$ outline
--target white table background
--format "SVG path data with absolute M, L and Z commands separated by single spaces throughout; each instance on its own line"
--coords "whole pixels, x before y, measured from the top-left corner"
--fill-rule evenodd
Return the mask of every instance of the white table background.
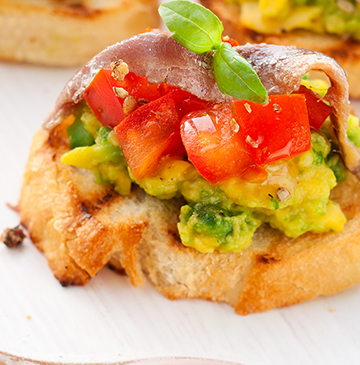
M 196 300 L 181 300 L 173 302 L 166 299 L 149 284 L 140 289 L 133 289 L 127 277 L 117 275 L 105 267 L 86 287 L 75 287 L 63 288 L 54 278 L 43 255 L 26 239 L 21 247 L 13 251 L 0 244 L 0 363 L 13 363 L 3 353 L 36 360 L 66 363 L 119 363 L 135 359 L 158 357 L 196 357 L 230 361 L 247 364 L 360 364 L 360 286 L 351 288 L 335 296 L 319 298 L 299 305 L 244 317 L 235 314 L 229 305 Z M 17 204 L 24 166 L 26 162 L 33 134 L 40 128 L 42 121 L 51 109 L 60 90 L 76 70 L 70 69 L 42 68 L 34 66 L 0 63 L 0 232 L 19 223 L 18 215 L 7 207 L 5 203 Z

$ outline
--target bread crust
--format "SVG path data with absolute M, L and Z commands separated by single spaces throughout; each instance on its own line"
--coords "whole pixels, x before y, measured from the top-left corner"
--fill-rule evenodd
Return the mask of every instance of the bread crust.
M 29 1 L 19 0 L 0 0 L 0 58 L 9 61 L 16 61 L 55 66 L 77 66 L 83 64 L 107 46 L 139 33 L 150 27 L 157 27 L 159 23 L 159 16 L 157 12 L 157 2 L 153 0 L 118 0 L 116 6 L 113 1 L 104 0 L 101 2 L 102 6 L 97 8 L 88 8 L 85 1 L 77 2 L 77 6 L 71 5 L 68 1 L 62 2 L 51 0 L 44 1 L 34 0 Z
M 109 264 L 125 271 L 134 287 L 144 285 L 145 273 L 155 287 L 169 299 L 188 298 L 197 298 L 227 303 L 234 307 L 236 312 L 242 315 L 290 305 L 322 295 L 334 294 L 360 281 L 360 212 L 359 183 L 350 175 L 347 181 L 334 189 L 333 199 L 339 201 L 348 219 L 343 232 L 339 233 L 313 234 L 309 233 L 295 239 L 286 237 L 265 224 L 255 233 L 253 244 L 248 248 L 238 253 L 218 253 L 204 254 L 181 244 L 176 226 L 182 200 L 162 201 L 147 195 L 135 187 L 129 197 L 120 197 L 110 187 L 96 184 L 92 172 L 62 164 L 59 160 L 61 155 L 69 149 L 66 134 L 67 123 L 63 123 L 49 133 L 41 130 L 36 134 L 26 168 L 19 206 L 22 224 L 26 226 L 35 245 L 44 252 L 56 278 L 64 285 L 83 285 L 105 265 Z
M 208 8 L 218 16 L 222 22 L 224 27 L 224 33 L 237 40 L 240 44 L 251 43 L 264 43 L 288 46 L 294 46 L 311 49 L 328 55 L 333 58 L 343 67 L 347 74 L 350 92 L 350 97 L 356 98 L 360 98 L 360 42 L 349 40 L 344 40 L 337 36 L 325 34 L 318 34 L 307 31 L 294 30 L 283 34 L 261 34 L 244 27 L 240 22 L 240 8 L 236 5 L 227 3 L 225 0 L 200 0 L 201 4 Z

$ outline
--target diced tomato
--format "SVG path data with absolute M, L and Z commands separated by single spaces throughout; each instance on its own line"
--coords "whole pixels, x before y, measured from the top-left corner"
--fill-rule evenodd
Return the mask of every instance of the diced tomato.
M 291 95 L 280 95 L 270 96 L 268 104 L 260 104 L 242 100 L 233 102 L 239 123 L 244 133 L 244 137 L 253 158 L 257 165 L 265 165 L 271 162 L 282 159 L 291 157 L 310 150 L 311 146 L 311 138 L 305 96 L 301 94 L 293 94 Z
M 123 81 L 119 82 L 117 86 L 124 89 L 132 96 L 138 101 L 138 99 L 142 99 L 147 102 L 154 101 L 164 95 L 161 92 L 160 85 L 154 84 L 149 84 L 147 78 L 138 76 L 130 72 L 125 77 Z M 111 68 L 105 71 L 111 74 Z
M 211 107 L 214 103 L 207 102 L 200 99 L 185 91 L 182 91 L 179 87 L 168 85 L 164 83 L 158 84 L 149 84 L 147 78 L 138 76 L 131 72 L 126 75 L 123 81 L 115 80 L 112 76 L 112 70 L 109 68 L 104 68 L 99 71 L 85 91 L 84 99 L 85 99 L 94 113 L 102 124 L 113 128 L 119 124 L 126 116 L 122 108 L 125 99 L 116 96 L 113 88 L 116 87 L 126 90 L 130 96 L 134 97 L 139 105 L 154 101 L 170 93 L 173 93 L 173 97 L 179 108 L 180 118 L 191 111 L 198 110 L 202 110 Z
M 180 88 L 175 86 L 169 85 L 165 83 L 161 83 L 159 86 L 159 89 L 162 96 L 164 96 L 170 93 L 170 92 L 182 90 Z M 186 94 L 190 95 L 192 94 L 188 93 Z
M 186 115 L 190 113 L 190 112 L 211 109 L 216 103 L 211 102 L 200 99 L 194 95 L 188 94 L 188 96 L 182 100 L 179 104 L 179 114 L 181 119 Z
M 122 108 L 125 99 L 115 95 L 113 88 L 117 87 L 125 89 L 129 95 L 133 96 L 140 105 L 157 99 L 164 95 L 161 90 L 160 85 L 153 84 L 149 84 L 147 78 L 138 76 L 132 73 L 128 73 L 122 81 L 115 80 L 112 76 L 112 71 L 110 68 L 100 69 L 100 70 L 87 88 L 85 92 L 84 98 L 96 116 L 103 125 L 113 128 L 119 124 L 126 116 Z
M 319 130 L 326 119 L 332 112 L 331 107 L 321 100 L 314 92 L 307 88 L 302 84 L 299 89 L 296 93 L 303 94 L 305 96 L 308 113 L 310 126 L 311 130 Z
M 163 96 L 171 92 L 176 92 L 174 94 L 174 98 L 178 105 L 179 109 L 179 113 L 180 119 L 189 113 L 193 111 L 204 110 L 208 109 L 214 106 L 216 103 L 203 100 L 193 95 L 188 92 L 182 90 L 178 87 L 173 86 L 163 83 L 159 87 Z
M 110 73 L 101 68 L 85 91 L 84 98 L 102 125 L 107 126 L 112 128 L 119 124 L 126 116 L 122 108 L 121 100 L 115 94 L 113 90 L 113 86 L 117 86 L 116 81 L 112 78 Z
M 201 174 L 211 183 L 216 183 L 237 175 L 250 182 L 263 182 L 267 177 L 267 172 L 262 166 L 280 159 L 289 158 L 311 149 L 310 127 L 317 130 L 332 110 L 309 90 L 302 86 L 297 94 L 270 96 L 268 105 L 259 104 L 243 100 L 218 105 L 214 103 L 202 100 L 176 87 L 165 84 L 156 85 L 148 83 L 148 79 L 129 73 L 121 83 L 111 76 L 111 69 L 101 69 L 86 90 L 84 97 L 102 124 L 114 128 L 129 166 L 136 178 L 141 179 L 155 173 L 161 161 L 166 158 L 183 158 L 187 153 L 189 159 Z M 115 95 L 113 87 L 123 88 L 136 99 L 140 107 L 126 117 L 122 107 L 124 100 Z M 144 106 L 139 99 L 143 99 Z
M 148 102 L 156 100 L 170 93 L 175 92 L 173 96 L 175 101 L 179 104 L 186 98 L 192 98 L 201 100 L 187 92 L 182 90 L 178 87 L 169 85 L 165 83 L 157 84 L 149 84 L 147 78 L 138 76 L 130 72 L 126 76 L 122 82 L 117 82 L 116 86 L 120 87 L 124 89 L 132 96 L 138 101 L 138 99 L 142 99 L 148 101 Z M 105 72 L 111 74 L 111 69 L 105 69 Z
M 232 47 L 239 46 L 239 44 L 237 40 L 227 37 L 220 37 L 222 38 L 222 42 L 224 42 L 229 43 Z
M 176 92 L 173 92 L 142 106 L 136 110 L 123 120 L 122 123 L 115 128 L 115 132 L 120 142 L 124 154 L 130 168 L 137 179 L 141 179 L 154 173 L 161 161 L 165 158 L 183 158 L 186 153 L 181 140 L 180 133 L 180 121 L 178 113 L 178 107 L 176 101 Z
M 251 156 L 245 143 L 243 134 L 235 120 L 230 103 L 226 103 L 217 108 L 201 111 L 192 112 L 184 117 L 181 122 L 181 136 L 190 161 L 192 162 L 202 176 L 211 183 L 216 183 L 234 176 L 241 176 L 250 167 L 255 165 Z

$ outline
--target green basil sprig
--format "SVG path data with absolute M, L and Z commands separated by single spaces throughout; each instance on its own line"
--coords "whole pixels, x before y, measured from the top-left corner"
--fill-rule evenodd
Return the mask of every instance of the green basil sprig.
M 209 10 L 198 4 L 187 1 L 170 1 L 160 5 L 159 12 L 164 21 L 171 32 L 174 32 L 173 38 L 192 52 L 201 54 L 220 47 L 221 42 L 221 35 L 223 31 L 223 26 L 219 19 Z
M 215 51 L 214 56 L 214 70 L 218 86 L 221 92 L 238 98 L 260 103 L 266 103 L 268 100 L 268 95 L 266 90 L 262 84 L 259 78 L 247 60 L 238 54 L 229 43 L 221 43 L 220 49 Z
M 214 72 L 219 89 L 223 93 L 239 98 L 260 103 L 264 103 L 268 102 L 268 96 L 267 92 L 256 73 L 250 64 L 233 49 L 229 43 L 222 42 L 221 37 L 223 30 L 223 26 L 220 20 L 211 11 L 200 5 L 187 0 L 175 0 L 162 3 L 159 8 L 159 13 L 170 31 L 174 33 L 173 38 L 192 52 L 199 54 L 206 53 L 214 50 Z

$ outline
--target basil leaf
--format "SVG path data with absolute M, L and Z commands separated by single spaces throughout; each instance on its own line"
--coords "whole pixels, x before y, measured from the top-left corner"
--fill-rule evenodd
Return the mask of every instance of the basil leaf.
M 214 70 L 217 83 L 221 92 L 235 97 L 255 102 L 262 103 L 268 102 L 268 96 L 267 92 L 256 73 L 250 64 L 233 49 L 229 43 L 222 43 L 219 50 L 215 51 L 214 58 Z
M 198 4 L 185 0 L 163 2 L 159 8 L 159 13 L 170 31 L 174 32 L 173 37 L 175 40 L 184 46 L 190 51 L 199 54 L 209 52 L 210 50 L 219 48 L 221 43 L 221 35 L 223 31 L 223 26 L 220 20 L 209 10 Z

